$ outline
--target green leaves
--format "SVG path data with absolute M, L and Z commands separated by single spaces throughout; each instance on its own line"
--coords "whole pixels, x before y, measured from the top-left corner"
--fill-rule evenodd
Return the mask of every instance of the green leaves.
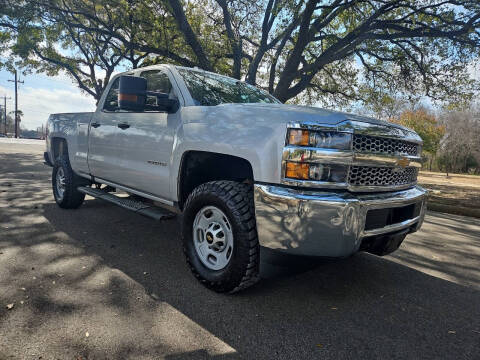
M 440 125 L 435 116 L 424 109 L 419 109 L 414 111 L 408 110 L 404 111 L 398 118 L 391 119 L 390 121 L 403 125 L 416 131 L 423 141 L 423 150 L 431 155 L 435 155 L 440 145 L 440 141 L 444 137 L 446 129 L 445 126 Z

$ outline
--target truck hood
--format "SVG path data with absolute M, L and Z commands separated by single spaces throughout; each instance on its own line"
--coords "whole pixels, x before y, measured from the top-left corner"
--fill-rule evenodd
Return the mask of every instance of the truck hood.
M 314 107 L 296 105 L 276 104 L 253 103 L 249 104 L 222 104 L 211 108 L 212 113 L 220 112 L 223 114 L 234 114 L 241 116 L 245 119 L 252 117 L 259 119 L 266 119 L 266 121 L 274 123 L 307 123 L 315 125 L 336 125 L 347 120 L 361 122 L 381 126 L 387 126 L 408 131 L 413 131 L 400 125 L 399 125 L 365 116 L 363 116 Z

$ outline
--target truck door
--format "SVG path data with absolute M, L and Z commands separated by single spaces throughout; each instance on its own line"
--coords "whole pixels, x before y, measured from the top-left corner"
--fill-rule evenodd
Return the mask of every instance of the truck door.
M 98 108 L 94 114 L 90 123 L 89 136 L 88 163 L 90 174 L 103 179 L 114 181 L 117 173 L 119 159 L 118 161 L 119 147 L 116 138 L 119 129 L 117 125 L 120 120 L 118 117 L 122 114 L 119 112 L 118 103 L 119 78 L 116 78 L 108 90 L 103 106 Z
M 170 162 L 176 129 L 180 123 L 180 110 L 175 113 L 153 111 L 133 112 L 126 112 L 118 114 L 119 118 L 117 139 L 119 147 L 119 167 L 115 177 L 115 182 L 128 187 L 160 197 L 166 200 L 172 200 L 170 193 Z M 155 69 L 141 72 L 140 76 L 147 79 L 147 90 L 166 93 L 172 98 L 179 98 L 180 91 L 172 83 L 166 70 Z M 156 105 L 156 97 L 147 96 L 147 104 Z

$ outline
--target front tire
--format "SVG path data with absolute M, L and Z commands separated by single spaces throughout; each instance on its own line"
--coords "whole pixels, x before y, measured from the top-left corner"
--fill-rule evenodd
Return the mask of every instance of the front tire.
M 52 172 L 52 187 L 55 200 L 59 207 L 66 209 L 74 209 L 79 207 L 84 202 L 85 195 L 77 190 L 78 185 L 79 186 L 85 185 L 88 181 L 80 177 L 73 172 L 67 157 L 63 155 L 56 159 Z
M 256 227 L 253 196 L 251 185 L 230 181 L 215 181 L 200 185 L 190 194 L 185 205 L 182 228 L 183 247 L 189 267 L 198 280 L 208 288 L 220 293 L 227 292 L 232 293 L 247 288 L 258 281 L 259 267 L 259 245 Z

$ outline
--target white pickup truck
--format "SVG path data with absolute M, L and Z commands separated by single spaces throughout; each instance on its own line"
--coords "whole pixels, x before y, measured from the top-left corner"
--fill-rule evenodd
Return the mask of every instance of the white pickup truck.
M 382 256 L 396 250 L 406 235 L 420 229 L 425 213 L 425 192 L 417 183 L 422 141 L 416 133 L 400 126 L 364 117 L 310 107 L 284 105 L 267 93 L 241 81 L 200 70 L 167 65 L 156 65 L 119 74 L 112 79 L 93 113 L 52 114 L 48 119 L 45 162 L 53 166 L 52 183 L 55 200 L 60 207 L 70 209 L 79 207 L 87 194 L 110 202 L 158 220 L 182 213 L 182 240 L 187 261 L 194 275 L 206 286 L 218 292 L 235 292 L 251 285 L 258 280 L 260 246 L 300 255 L 335 257 L 345 257 L 362 250 Z

